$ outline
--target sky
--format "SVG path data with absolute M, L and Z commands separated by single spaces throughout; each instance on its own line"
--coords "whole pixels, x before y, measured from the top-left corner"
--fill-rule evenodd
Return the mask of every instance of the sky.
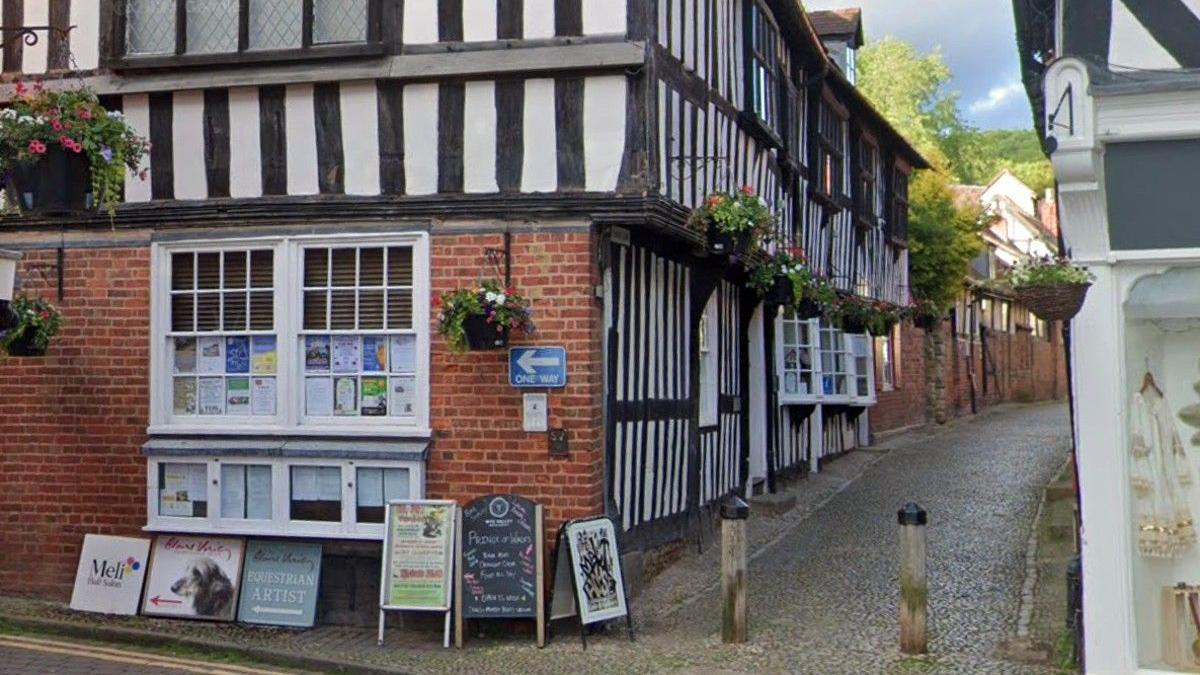
M 943 57 L 954 75 L 946 88 L 959 93 L 959 105 L 965 119 L 978 128 L 1027 128 L 1032 124 L 1029 104 L 1020 80 L 1011 0 L 803 0 L 808 10 L 860 7 L 863 12 L 864 34 L 867 43 L 890 34 L 912 44 L 923 53 L 940 47 Z

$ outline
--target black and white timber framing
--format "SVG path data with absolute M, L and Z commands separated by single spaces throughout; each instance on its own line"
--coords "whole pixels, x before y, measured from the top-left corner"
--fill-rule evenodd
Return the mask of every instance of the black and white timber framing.
M 704 255 L 684 221 L 709 192 L 749 185 L 780 215 L 775 245 L 804 247 L 814 268 L 844 290 L 895 302 L 907 301 L 907 254 L 903 224 L 892 217 L 894 184 L 924 162 L 862 98 L 831 63 L 798 3 L 788 0 L 367 0 L 369 24 L 363 44 L 312 47 L 264 56 L 245 50 L 244 24 L 236 54 L 188 54 L 181 41 L 173 55 L 141 56 L 126 53 L 125 0 L 3 0 L 3 22 L 74 24 L 69 38 L 25 46 L 14 40 L 0 60 L 4 73 L 43 77 L 73 68 L 154 143 L 145 163 L 151 179 L 129 181 L 113 227 L 233 227 L 254 223 L 327 224 L 355 220 L 438 219 L 590 220 L 601 243 L 597 256 L 606 293 L 606 506 L 635 542 L 676 536 L 693 515 L 747 483 L 752 437 L 765 445 L 768 480 L 817 467 L 820 459 L 855 445 L 862 409 L 776 405 L 773 389 L 773 316 L 747 288 L 741 264 L 723 265 Z M 717 311 L 717 418 L 700 426 L 698 324 L 705 306 Z M 747 40 L 763 20 L 774 29 L 759 46 L 774 53 L 771 121 L 755 112 Z M 842 156 L 835 195 L 819 195 L 817 130 L 822 108 L 839 115 Z M 871 217 L 864 220 L 858 179 L 860 138 L 869 138 L 878 152 Z M 765 362 L 750 368 L 750 334 L 766 341 Z M 767 409 L 752 432 L 751 401 L 761 397 Z M 52 224 L 69 228 L 110 223 L 99 217 Z M 14 226 L 37 228 L 51 223 L 26 220 Z

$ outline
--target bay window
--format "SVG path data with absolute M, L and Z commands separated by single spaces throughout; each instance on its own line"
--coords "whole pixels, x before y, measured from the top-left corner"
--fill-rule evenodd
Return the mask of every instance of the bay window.
M 382 41 L 379 35 L 381 0 L 116 0 L 124 10 L 113 13 L 115 41 L 114 49 L 115 65 L 153 66 L 198 63 L 242 62 L 273 59 L 363 55 L 382 53 Z
M 799 319 L 787 311 L 777 318 L 776 334 L 777 397 L 780 404 L 835 404 L 868 405 L 875 403 L 874 368 L 874 356 L 869 335 L 846 333 L 817 319 Z

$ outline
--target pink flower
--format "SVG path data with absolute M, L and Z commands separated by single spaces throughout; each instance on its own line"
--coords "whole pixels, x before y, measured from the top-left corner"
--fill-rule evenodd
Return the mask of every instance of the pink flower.
M 43 154 L 46 152 L 46 148 L 45 144 L 40 141 L 36 140 L 31 140 L 28 147 L 29 152 L 36 154 Z
M 77 115 L 82 119 L 87 120 L 91 120 L 93 116 L 89 110 L 85 109 L 81 109 Z
M 748 184 L 744 184 L 740 189 L 741 193 L 747 196 L 750 196 L 754 194 L 754 188 Z
M 70 146 L 70 149 L 77 154 L 81 152 L 83 148 L 81 144 L 77 142 Z
M 73 142 L 70 138 L 65 135 L 60 135 L 59 139 L 58 139 L 61 145 L 69 148 Z
M 17 94 L 23 94 L 26 92 L 26 88 L 23 82 L 19 81 L 15 83 L 15 90 Z
M 34 91 L 40 92 L 44 90 L 44 86 L 43 81 L 37 80 L 34 84 Z
M 57 119 L 51 119 L 51 126 L 54 131 L 62 131 L 64 127 L 62 123 Z

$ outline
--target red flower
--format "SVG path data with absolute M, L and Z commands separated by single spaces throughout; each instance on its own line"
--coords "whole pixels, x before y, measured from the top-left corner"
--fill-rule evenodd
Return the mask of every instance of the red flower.
M 34 84 L 34 91 L 40 92 L 44 90 L 44 85 L 41 80 L 37 80 Z
M 722 196 L 716 194 L 712 194 L 707 198 L 706 203 L 709 208 L 714 208 L 720 205 L 724 200 Z
M 505 288 L 504 293 L 507 295 L 514 295 L 516 292 L 515 286 L 511 285 L 510 285 Z
M 441 306 L 442 304 L 442 298 L 439 296 L 435 296 L 432 301 L 432 305 L 436 308 Z
M 57 119 L 52 119 L 51 122 L 52 129 L 55 131 L 62 131 L 64 127 L 62 123 Z
M 88 120 L 92 120 L 92 114 L 89 110 L 85 109 L 81 109 L 78 114 L 81 119 Z
M 740 189 L 740 191 L 743 195 L 750 196 L 754 195 L 754 191 L 753 187 L 748 184 L 744 184 Z
M 15 90 L 17 94 L 23 94 L 26 92 L 26 88 L 23 82 L 19 81 L 15 83 Z
M 31 153 L 36 154 L 43 154 L 46 152 L 46 148 L 45 144 L 38 140 L 31 140 L 29 144 L 28 149 Z

